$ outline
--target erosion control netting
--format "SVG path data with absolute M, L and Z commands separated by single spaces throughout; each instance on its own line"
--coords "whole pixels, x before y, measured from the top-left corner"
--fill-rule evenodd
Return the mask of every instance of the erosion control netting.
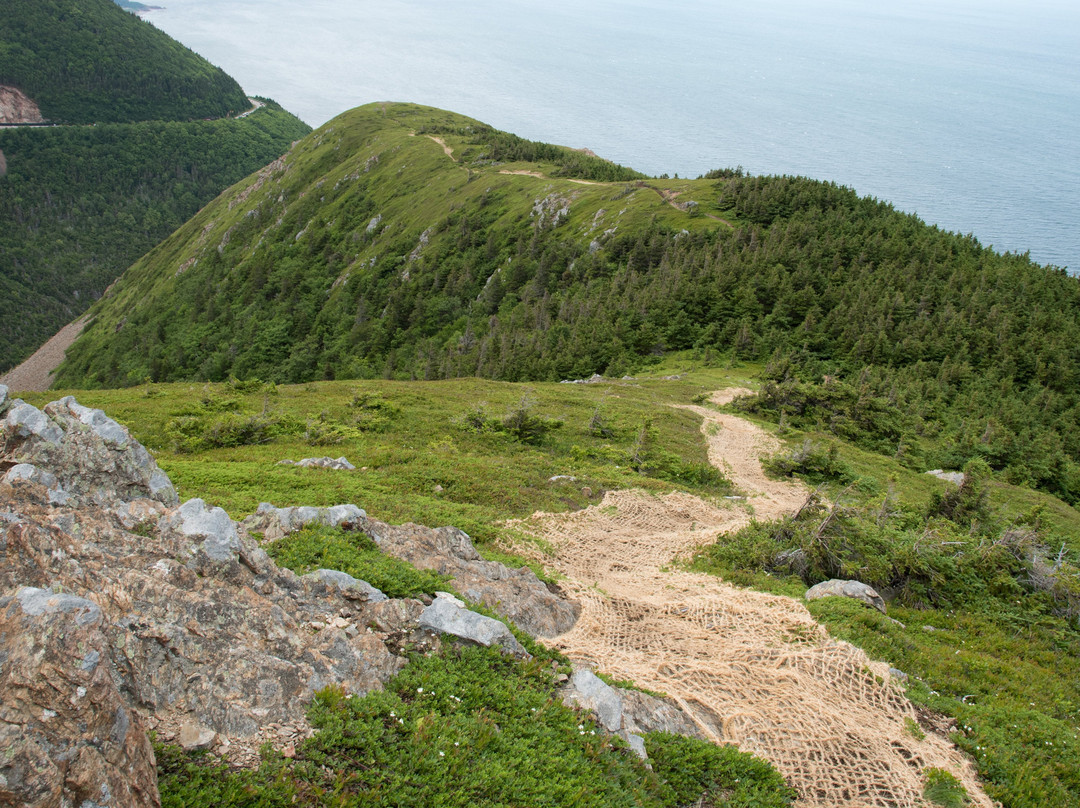
M 945 768 L 960 778 L 977 806 L 993 805 L 980 789 L 971 764 L 948 740 L 931 732 L 918 741 L 909 727 L 918 717 L 884 663 L 872 662 L 859 648 L 831 639 L 797 600 L 732 587 L 713 576 L 673 570 L 670 563 L 722 532 L 736 530 L 750 520 L 741 502 L 722 509 L 685 493 L 656 497 L 637 491 L 609 492 L 600 505 L 566 515 L 537 514 L 517 525 L 543 540 L 551 554 L 539 556 L 535 546 L 514 549 L 535 555 L 548 568 L 566 576 L 563 587 L 582 604 L 582 615 L 573 630 L 549 641 L 572 658 L 673 697 L 713 741 L 733 744 L 770 760 L 799 792 L 799 806 L 847 806 L 863 808 L 921 806 L 926 767 Z M 757 519 L 771 519 L 800 507 L 809 493 L 799 484 L 770 481 L 762 475 L 758 455 L 777 448 L 770 435 L 740 418 L 694 406 L 703 419 L 712 462 L 725 470 L 745 493 Z

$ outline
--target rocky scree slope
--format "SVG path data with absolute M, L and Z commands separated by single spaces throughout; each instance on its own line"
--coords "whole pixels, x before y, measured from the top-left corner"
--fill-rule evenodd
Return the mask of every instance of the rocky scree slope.
M 559 633 L 572 627 L 578 611 L 528 572 L 482 561 L 462 531 L 382 524 L 351 504 L 327 508 L 276 508 L 267 504 L 242 524 L 196 498 L 180 504 L 173 486 L 148 453 L 118 422 L 67 397 L 39 409 L 9 397 L 0 385 L 0 703 L 0 746 L 9 751 L 0 763 L 0 803 L 24 805 L 159 805 L 154 758 L 147 731 L 190 748 L 209 748 L 235 763 L 251 764 L 262 741 L 288 745 L 310 733 L 304 712 L 315 691 L 333 683 L 357 695 L 379 687 L 406 666 L 405 647 L 436 651 L 444 638 L 502 646 L 505 653 L 528 656 L 502 622 L 471 611 L 451 595 L 395 600 L 344 573 L 327 569 L 300 576 L 273 563 L 248 529 L 279 536 L 313 522 L 363 530 L 386 551 L 452 575 L 456 588 L 537 632 Z M 621 693 L 581 671 L 567 685 L 565 700 L 594 709 L 611 731 L 623 734 L 658 729 L 694 731 L 676 708 L 642 694 Z

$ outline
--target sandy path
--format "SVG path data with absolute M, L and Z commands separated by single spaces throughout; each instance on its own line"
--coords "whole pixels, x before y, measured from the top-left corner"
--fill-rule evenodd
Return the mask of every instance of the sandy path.
M 773 762 L 800 794 L 799 806 L 922 807 L 923 770 L 930 766 L 946 768 L 962 779 L 979 806 L 992 806 L 979 787 L 970 764 L 946 739 L 931 733 L 918 742 L 906 727 L 904 720 L 918 717 L 889 674 L 888 664 L 872 662 L 860 649 L 831 639 L 797 600 L 731 587 L 714 576 L 671 570 L 671 563 L 703 543 L 748 524 L 750 517 L 744 507 L 718 507 L 683 492 L 657 497 L 634 491 L 609 492 L 600 505 L 569 514 L 538 514 L 515 525 L 543 540 L 551 554 L 516 546 L 564 576 L 563 587 L 582 604 L 582 617 L 571 631 L 548 641 L 576 660 L 597 666 L 607 673 L 666 693 L 682 704 L 708 736 L 718 742 L 734 743 Z M 774 438 L 743 419 L 701 407 L 686 407 L 702 417 L 711 461 L 724 469 L 749 497 L 747 503 L 759 519 L 772 519 L 801 506 L 809 492 L 799 483 L 770 481 L 761 471 L 759 456 L 778 447 Z M 713 400 L 727 402 L 736 391 L 725 391 Z
M 51 386 L 54 372 L 62 361 L 66 351 L 82 331 L 86 323 L 86 318 L 82 317 L 61 329 L 24 362 L 0 376 L 0 384 L 6 385 L 13 391 L 45 391 Z
M 452 161 L 457 162 L 457 161 L 453 156 L 453 149 L 447 145 L 444 139 L 440 137 L 432 135 L 426 135 L 430 139 L 441 146 L 446 156 L 449 157 Z

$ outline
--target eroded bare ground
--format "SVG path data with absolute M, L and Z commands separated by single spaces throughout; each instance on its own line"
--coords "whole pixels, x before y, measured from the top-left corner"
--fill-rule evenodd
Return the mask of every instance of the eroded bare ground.
M 28 358 L 18 365 L 0 376 L 0 384 L 4 384 L 14 391 L 47 391 L 52 384 L 54 373 L 64 358 L 66 351 L 83 330 L 88 318 L 84 316 L 65 326 Z
M 745 502 L 720 507 L 683 492 L 657 497 L 638 491 L 608 492 L 601 504 L 570 514 L 537 514 L 514 525 L 542 540 L 535 546 L 515 547 L 565 577 L 564 588 L 582 604 L 582 616 L 571 631 L 548 641 L 576 661 L 588 662 L 609 674 L 667 694 L 679 702 L 713 741 L 738 745 L 771 761 L 800 793 L 799 805 L 862 808 L 922 806 L 923 772 L 928 766 L 945 768 L 960 778 L 978 806 L 992 806 L 977 783 L 972 765 L 946 738 L 931 732 L 919 742 L 905 723 L 919 718 L 884 663 L 871 661 L 861 650 L 830 638 L 798 600 L 731 587 L 716 577 L 673 569 L 672 564 L 701 544 L 747 525 L 752 514 L 763 521 L 797 510 L 809 493 L 800 483 L 772 481 L 763 475 L 758 457 L 779 447 L 774 438 L 746 420 L 703 407 L 686 407 L 702 417 L 711 462 L 725 470 L 748 497 Z M 740 390 L 725 390 L 713 402 L 726 404 Z

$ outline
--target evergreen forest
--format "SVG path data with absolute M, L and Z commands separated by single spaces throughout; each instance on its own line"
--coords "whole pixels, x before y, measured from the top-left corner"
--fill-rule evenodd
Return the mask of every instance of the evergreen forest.
M 17 88 L 38 104 L 44 118 L 52 123 L 90 123 L 217 118 L 242 112 L 250 106 L 240 85 L 227 74 L 111 0 L 36 0 L 5 4 L 4 23 L 0 31 L 0 84 Z

